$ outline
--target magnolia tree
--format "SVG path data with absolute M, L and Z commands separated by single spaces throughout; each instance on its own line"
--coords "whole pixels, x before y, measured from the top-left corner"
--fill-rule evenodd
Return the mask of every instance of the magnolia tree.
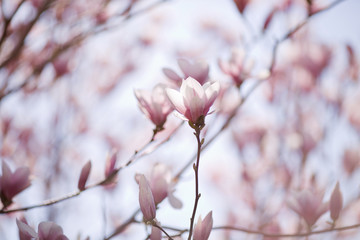
M 360 135 L 359 30 L 356 26 L 360 4 L 355 0 L 235 0 L 231 1 L 131 0 L 116 1 L 108 0 L 1 0 L 0 32 L 0 166 L 0 238 L 25 240 L 96 239 L 186 239 L 191 240 L 226 239 L 355 239 L 360 237 L 360 208 L 359 189 Z

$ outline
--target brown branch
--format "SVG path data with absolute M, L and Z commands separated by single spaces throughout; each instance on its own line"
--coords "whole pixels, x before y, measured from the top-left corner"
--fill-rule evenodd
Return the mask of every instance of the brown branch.
M 3 61 L 0 65 L 0 69 L 7 65 L 10 62 L 16 58 L 22 51 L 23 47 L 25 43 L 25 40 L 31 30 L 36 23 L 39 19 L 42 13 L 44 13 L 48 8 L 53 1 L 56 1 L 54 0 L 48 0 L 43 3 L 43 4 L 39 9 L 36 15 L 32 21 L 28 24 L 23 32 L 21 32 L 19 41 L 18 42 L 9 55 L 6 60 Z
M 314 231 L 304 233 L 284 234 L 276 234 L 268 233 L 256 230 L 251 230 L 246 228 L 229 226 L 222 226 L 214 227 L 213 230 L 227 230 L 238 231 L 250 234 L 262 235 L 262 236 L 270 238 L 293 237 L 305 237 L 313 235 L 320 234 L 337 231 L 342 231 L 349 230 L 357 228 L 360 228 L 360 224 L 353 224 L 355 225 L 351 225 L 342 227 L 332 228 Z
M 46 65 L 54 60 L 59 56 L 65 51 L 71 48 L 80 44 L 85 40 L 94 35 L 98 34 L 102 32 L 111 30 L 117 27 L 119 27 L 119 23 L 109 26 L 102 26 L 97 28 L 93 28 L 86 32 L 81 33 L 74 37 L 65 44 L 56 49 L 50 58 L 45 61 L 33 70 L 31 74 L 19 85 L 5 92 L 6 84 L 3 88 L 3 91 L 0 91 L 0 102 L 6 97 L 10 95 L 19 91 L 29 84 L 29 83 L 33 77 L 40 74 Z M 149 6 L 129 14 L 120 22 L 123 23 L 141 14 L 151 10 L 156 7 L 165 2 L 169 1 L 171 0 L 160 0 L 156 2 Z M 9 55 L 9 58 L 0 64 L 0 68 L 4 67 L 7 64 L 21 52 L 15 52 L 16 49 L 20 50 L 20 46 L 19 48 L 14 48 L 14 52 Z M 19 42 L 22 48 L 25 38 L 27 34 L 23 38 L 23 40 Z M 124 15 L 123 11 L 120 15 Z M 47 0 L 50 1 L 56 1 L 54 0 Z M 41 13 L 37 16 L 40 17 Z M 28 29 L 30 32 L 31 28 Z
M 25 1 L 26 0 L 21 0 L 16 7 L 13 13 L 7 18 L 3 10 L 3 5 L 2 8 L 2 13 L 4 22 L 3 31 L 0 38 L 0 52 L 1 50 L 2 45 L 6 38 L 6 35 L 8 28 L 10 25 L 13 18 L 21 6 Z
M 271 238 L 279 238 L 286 237 L 291 238 L 300 237 L 304 237 L 326 233 L 338 231 L 343 231 L 350 230 L 358 228 L 360 228 L 360 223 L 351 225 L 347 226 L 339 227 L 334 227 L 320 230 L 301 233 L 285 234 L 277 234 L 269 233 L 258 230 L 253 230 L 246 228 L 242 227 L 228 226 L 223 226 L 213 227 L 212 230 L 226 230 L 242 232 L 244 233 L 256 235 L 260 235 L 264 237 Z M 183 229 L 166 226 L 161 226 L 165 229 L 171 230 L 180 233 L 177 235 L 181 235 L 184 233 L 190 231 L 187 229 Z
M 136 215 L 140 212 L 140 209 L 137 209 L 132 215 L 129 219 L 115 229 L 115 230 L 112 234 L 105 238 L 104 239 L 104 240 L 108 240 L 119 234 L 125 230 L 128 226 L 129 225 L 132 223 L 138 222 L 135 219 Z
M 108 176 L 104 179 L 96 183 L 87 186 L 84 190 L 75 192 L 59 198 L 55 199 L 47 200 L 42 203 L 29 206 L 25 207 L 7 210 L 5 209 L 0 210 L 0 214 L 6 214 L 14 212 L 25 211 L 32 209 L 37 208 L 48 206 L 73 198 L 79 195 L 83 192 L 96 187 L 100 186 L 105 185 L 112 181 L 117 174 L 126 167 L 130 165 L 135 161 L 151 153 L 160 146 L 164 143 L 168 141 L 175 132 L 179 129 L 182 124 L 181 123 L 163 140 L 158 143 L 154 149 L 153 147 L 150 151 L 146 151 L 150 146 L 150 144 L 154 142 L 153 138 L 139 150 L 136 150 L 134 153 L 124 165 L 116 169 Z

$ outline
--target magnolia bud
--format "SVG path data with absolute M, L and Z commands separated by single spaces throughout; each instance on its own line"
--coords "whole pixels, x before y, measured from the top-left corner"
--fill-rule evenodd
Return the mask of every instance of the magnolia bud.
M 333 221 L 336 221 L 338 218 L 341 210 L 343 206 L 343 199 L 342 194 L 339 187 L 339 183 L 338 181 L 332 193 L 330 200 L 330 215 Z
M 153 196 L 151 189 L 147 180 L 143 174 L 139 174 L 138 176 L 139 182 L 139 200 L 141 211 L 142 211 L 145 222 L 148 222 L 152 220 L 156 217 L 156 208 Z
M 213 224 L 212 211 L 210 211 L 204 219 L 203 221 L 200 216 L 197 223 L 195 226 L 193 236 L 194 240 L 208 240 L 210 233 L 212 229 Z
M 91 161 L 89 161 L 83 166 L 78 183 L 78 189 L 81 191 L 85 190 L 85 186 L 89 176 L 91 168 Z

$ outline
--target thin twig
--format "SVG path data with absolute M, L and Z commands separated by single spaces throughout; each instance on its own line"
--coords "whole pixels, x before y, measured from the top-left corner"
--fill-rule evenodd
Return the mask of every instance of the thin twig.
M 199 199 L 200 199 L 199 186 L 199 167 L 201 150 L 202 142 L 200 138 L 200 134 L 201 130 L 200 128 L 196 128 L 194 134 L 196 138 L 197 142 L 197 152 L 196 163 L 194 163 L 193 167 L 195 174 L 195 200 L 192 215 L 190 220 L 190 224 L 188 240 L 191 240 L 192 236 L 192 233 L 194 225 L 195 217 Z

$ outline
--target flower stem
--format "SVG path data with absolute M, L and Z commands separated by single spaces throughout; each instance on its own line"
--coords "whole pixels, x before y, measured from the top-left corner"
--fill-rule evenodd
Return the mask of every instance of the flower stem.
M 196 137 L 198 146 L 197 153 L 196 163 L 194 163 L 193 168 L 195 172 L 195 199 L 193 211 L 192 216 L 190 220 L 190 228 L 189 233 L 188 240 L 191 240 L 192 236 L 193 228 L 196 212 L 199 199 L 201 195 L 199 192 L 199 166 L 200 158 L 201 148 L 203 141 L 200 140 L 200 135 L 201 129 L 199 126 L 198 128 L 194 128 L 195 130 L 194 134 Z

